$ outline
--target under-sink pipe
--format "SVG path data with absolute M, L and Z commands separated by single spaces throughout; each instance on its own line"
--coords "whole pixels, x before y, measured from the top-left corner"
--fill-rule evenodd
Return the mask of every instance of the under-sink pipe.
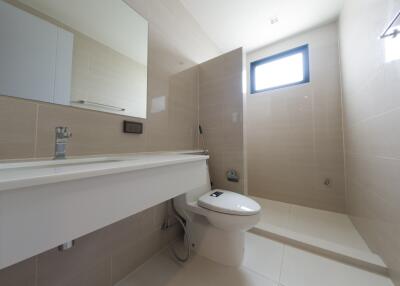
M 179 256 L 173 244 L 173 242 L 171 242 L 170 247 L 172 252 L 174 256 L 178 261 L 183 263 L 189 260 L 189 259 L 191 255 L 190 233 L 188 227 L 187 229 L 187 224 L 185 219 L 178 213 L 175 207 L 173 199 L 171 199 L 171 206 L 174 213 L 174 216 L 178 221 L 181 225 L 184 231 L 184 243 L 186 251 L 186 253 L 184 257 Z
M 183 263 L 189 260 L 189 259 L 191 255 L 191 243 L 190 232 L 187 226 L 187 220 L 179 214 L 179 213 L 176 209 L 174 203 L 174 199 L 171 199 L 171 207 L 174 213 L 174 217 L 175 217 L 182 227 L 184 231 L 184 244 L 186 249 L 186 253 L 184 257 L 180 257 L 177 253 L 172 242 L 170 246 L 172 252 L 174 256 L 178 261 Z M 164 224 L 163 229 L 167 229 L 169 224 L 168 221 L 169 214 L 167 214 L 166 221 Z M 209 153 L 207 149 L 203 149 L 203 151 L 199 153 L 202 155 L 209 155 Z M 199 132 L 201 136 L 203 133 L 201 126 L 199 126 Z M 211 178 L 210 180 L 210 184 L 212 185 Z M 207 169 L 208 167 L 208 159 L 207 161 Z

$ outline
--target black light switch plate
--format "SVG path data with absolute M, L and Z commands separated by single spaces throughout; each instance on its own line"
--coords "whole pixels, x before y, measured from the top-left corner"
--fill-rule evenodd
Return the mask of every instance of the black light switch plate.
M 141 134 L 143 133 L 143 123 L 130 121 L 124 121 L 123 124 L 123 131 L 124 133 Z

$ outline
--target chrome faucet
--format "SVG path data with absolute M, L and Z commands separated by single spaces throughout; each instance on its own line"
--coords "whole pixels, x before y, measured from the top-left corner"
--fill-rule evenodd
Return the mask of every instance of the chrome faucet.
M 68 127 L 56 127 L 55 130 L 55 152 L 54 159 L 65 159 L 66 155 L 66 147 L 68 140 L 68 138 L 72 137 L 72 133 L 70 132 Z

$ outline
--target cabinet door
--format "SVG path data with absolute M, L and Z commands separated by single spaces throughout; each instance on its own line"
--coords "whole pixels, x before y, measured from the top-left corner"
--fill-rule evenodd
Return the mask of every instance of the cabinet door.
M 71 63 L 65 65 L 65 60 L 70 60 L 72 63 L 72 36 L 68 36 L 68 32 L 64 31 L 56 26 L 39 18 L 21 10 L 3 1 L 0 1 L 0 95 L 13 96 L 28 99 L 49 102 L 54 102 L 60 90 L 64 92 L 60 103 L 68 102 L 65 93 L 69 93 L 69 90 L 63 90 L 67 85 L 70 89 L 70 81 Z M 65 39 L 67 39 L 67 46 L 58 47 L 59 43 L 65 44 Z M 60 42 L 59 35 L 63 35 Z
M 73 51 L 73 43 L 74 39 L 73 34 L 58 27 L 57 49 L 56 64 L 55 79 L 54 94 L 54 98 L 53 102 L 57 104 L 70 105 L 71 99 L 71 91 L 72 73 Z

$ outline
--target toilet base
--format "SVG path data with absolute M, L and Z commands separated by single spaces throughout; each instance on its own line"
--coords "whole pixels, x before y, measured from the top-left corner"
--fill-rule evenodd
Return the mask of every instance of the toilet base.
M 231 231 L 221 230 L 211 225 L 204 217 L 196 216 L 189 224 L 190 237 L 192 248 L 197 254 L 224 265 L 231 266 L 240 266 L 243 260 L 244 255 L 245 231 Z

